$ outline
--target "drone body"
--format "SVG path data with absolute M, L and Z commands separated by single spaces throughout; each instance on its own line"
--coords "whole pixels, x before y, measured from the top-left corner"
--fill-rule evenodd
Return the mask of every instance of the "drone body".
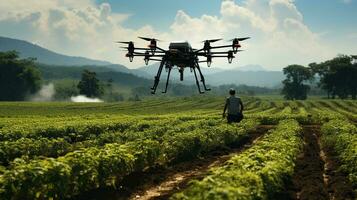
M 134 42 L 117 42 L 120 43 L 127 44 L 129 47 L 122 47 L 128 50 L 127 56 L 132 63 L 134 57 L 144 57 L 145 64 L 148 65 L 149 60 L 156 61 L 160 61 L 160 65 L 154 81 L 151 94 L 155 94 L 157 87 L 159 83 L 162 71 L 165 68 L 168 73 L 164 93 L 168 92 L 167 91 L 171 70 L 175 67 L 177 67 L 180 74 L 180 80 L 183 81 L 184 68 L 190 68 L 191 72 L 193 71 L 198 89 L 199 93 L 204 93 L 201 89 L 199 78 L 202 83 L 204 91 L 210 90 L 206 85 L 199 63 L 204 62 L 210 67 L 213 57 L 227 58 L 229 63 L 231 63 L 236 54 L 241 46 L 239 42 L 250 38 L 249 37 L 243 38 L 235 38 L 231 40 L 232 44 L 231 45 L 215 46 L 211 46 L 211 43 L 221 40 L 222 39 L 207 40 L 203 41 L 204 45 L 202 49 L 197 50 L 192 48 L 188 42 L 171 42 L 167 51 L 157 46 L 157 39 L 152 38 L 138 37 L 149 42 L 148 48 L 137 48 L 134 46 Z M 211 49 L 218 49 L 221 48 L 231 48 L 232 50 L 221 52 L 212 52 Z M 199 57 L 205 57 L 207 60 L 200 61 Z

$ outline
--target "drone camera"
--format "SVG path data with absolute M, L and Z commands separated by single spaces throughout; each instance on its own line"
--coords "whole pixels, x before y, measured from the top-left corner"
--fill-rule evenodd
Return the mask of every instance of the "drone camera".
M 238 52 L 238 48 L 242 47 L 241 46 L 238 41 L 237 43 L 233 42 L 233 43 L 233 47 L 232 45 L 233 49 L 233 52 L 236 54 Z
M 148 65 L 148 63 L 150 59 L 149 51 L 146 51 L 145 54 L 144 59 L 145 65 Z
M 127 52 L 126 57 L 128 57 L 130 62 L 134 61 L 133 60 L 133 56 L 134 58 L 133 54 L 128 53 Z
M 233 51 L 228 51 L 228 57 L 227 55 L 228 61 L 228 63 L 231 64 L 234 57 L 233 55 Z
M 242 46 L 239 44 L 235 44 L 234 47 L 239 48 Z
M 207 66 L 210 67 L 212 62 L 212 57 L 209 53 L 207 56 Z
M 233 59 L 233 57 L 228 57 L 228 63 L 231 64 Z

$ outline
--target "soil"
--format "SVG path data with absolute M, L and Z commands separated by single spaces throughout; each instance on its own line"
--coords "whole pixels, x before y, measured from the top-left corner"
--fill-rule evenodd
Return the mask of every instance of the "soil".
M 114 199 L 118 200 L 129 199 L 141 200 L 156 199 L 167 199 L 173 194 L 186 188 L 191 180 L 199 180 L 206 176 L 211 168 L 222 166 L 228 159 L 250 147 L 269 130 L 275 127 L 270 125 L 261 125 L 243 141 L 235 147 L 217 150 L 212 152 L 207 156 L 190 161 L 166 167 L 159 166 L 140 173 L 135 173 L 125 178 L 117 189 L 109 188 L 101 188 L 87 192 L 87 193 L 75 198 L 88 200 L 101 199 Z M 296 200 L 344 200 L 355 199 L 352 187 L 347 178 L 347 175 L 339 170 L 340 163 L 332 148 L 321 148 L 320 139 L 320 125 L 307 125 L 303 127 L 302 136 L 304 140 L 304 147 L 303 151 L 298 157 L 296 162 L 294 174 L 290 184 L 287 184 L 286 190 L 280 194 L 278 194 L 273 199 Z
M 348 181 L 346 175 L 339 171 L 338 168 L 339 164 L 336 156 L 333 156 L 331 149 L 322 149 L 320 143 L 320 126 L 304 126 L 303 129 L 304 145 L 304 149 L 302 154 L 298 156 L 292 183 L 293 184 L 287 187 L 287 195 L 285 199 L 308 200 L 323 200 L 332 199 L 330 200 L 354 199 L 351 185 Z
M 247 138 L 235 147 L 217 150 L 204 157 L 167 167 L 158 167 L 142 172 L 130 175 L 123 179 L 118 189 L 108 188 L 102 188 L 90 191 L 85 194 L 76 197 L 75 199 L 91 200 L 100 199 L 114 199 L 118 200 L 129 199 L 145 200 L 150 199 L 168 199 L 173 194 L 186 188 L 189 182 L 194 179 L 199 180 L 209 173 L 209 169 L 213 167 L 217 167 L 222 165 L 233 156 L 248 148 L 253 144 L 265 133 L 274 127 L 270 125 L 262 125 L 257 127 L 257 129 L 249 134 Z
M 356 199 L 356 197 L 353 192 L 352 186 L 348 179 L 346 174 L 339 170 L 339 166 L 341 166 L 341 163 L 339 161 L 337 156 L 332 147 L 325 147 L 321 152 L 321 156 L 322 158 L 325 163 L 324 168 L 325 171 L 324 176 L 325 183 L 327 186 L 329 197 L 330 199 L 335 200 L 349 200 Z

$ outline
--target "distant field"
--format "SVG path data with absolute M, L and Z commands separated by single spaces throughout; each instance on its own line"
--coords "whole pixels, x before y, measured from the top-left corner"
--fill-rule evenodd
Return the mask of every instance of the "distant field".
M 279 196 L 285 199 L 310 199 L 315 196 L 319 199 L 354 199 L 357 191 L 357 128 L 357 101 L 315 99 L 304 101 L 286 101 L 271 97 L 243 97 L 245 119 L 238 125 L 227 125 L 222 116 L 225 97 L 201 97 L 171 98 L 156 98 L 133 102 L 107 103 L 64 103 L 6 102 L 0 103 L 0 199 L 134 199 L 154 199 L 159 197 L 177 199 L 275 199 Z

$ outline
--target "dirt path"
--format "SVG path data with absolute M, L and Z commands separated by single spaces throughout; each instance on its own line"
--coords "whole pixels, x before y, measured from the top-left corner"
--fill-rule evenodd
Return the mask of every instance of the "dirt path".
M 160 199 L 166 199 L 173 194 L 185 188 L 189 181 L 195 179 L 201 179 L 208 173 L 210 168 L 220 166 L 224 164 L 229 159 L 234 155 L 248 148 L 253 144 L 265 133 L 275 126 L 265 125 L 261 125 L 253 132 L 249 134 L 249 136 L 239 147 L 231 149 L 227 149 L 216 151 L 209 155 L 203 158 L 175 165 L 168 168 L 158 168 L 139 173 L 133 174 L 127 177 L 122 181 L 123 185 L 116 190 L 108 188 L 91 191 L 80 197 L 76 199 L 111 199 L 116 200 L 133 199 L 137 200 Z
M 324 167 L 324 177 L 325 185 L 327 185 L 328 192 L 330 200 L 351 200 L 356 198 L 353 192 L 352 186 L 350 182 L 348 180 L 347 175 L 337 169 L 341 165 L 339 161 L 337 156 L 334 151 L 331 147 L 326 147 L 322 149 L 321 154 L 320 154 L 323 161 L 325 162 Z
M 173 194 L 185 188 L 190 180 L 196 179 L 202 179 L 208 173 L 210 168 L 217 167 L 222 165 L 229 159 L 233 156 L 242 151 L 248 148 L 252 145 L 266 132 L 274 126 L 259 126 L 255 132 L 249 134 L 249 138 L 244 142 L 245 144 L 238 148 L 230 150 L 229 152 L 220 152 L 216 155 L 212 155 L 202 160 L 194 161 L 190 163 L 185 163 L 177 168 L 171 173 L 161 182 L 159 184 L 147 185 L 149 187 L 144 187 L 140 190 L 132 194 L 129 199 L 141 200 L 156 199 L 167 199 Z
M 331 152 L 321 148 L 319 137 L 320 135 L 320 126 L 303 126 L 304 148 L 303 154 L 299 155 L 295 168 L 295 173 L 293 177 L 293 182 L 292 187 L 288 188 L 288 192 L 290 199 L 305 200 L 325 200 L 329 199 L 333 200 L 346 199 L 353 199 L 352 188 L 348 182 L 346 176 L 337 170 L 339 165 L 336 158 L 331 155 Z

